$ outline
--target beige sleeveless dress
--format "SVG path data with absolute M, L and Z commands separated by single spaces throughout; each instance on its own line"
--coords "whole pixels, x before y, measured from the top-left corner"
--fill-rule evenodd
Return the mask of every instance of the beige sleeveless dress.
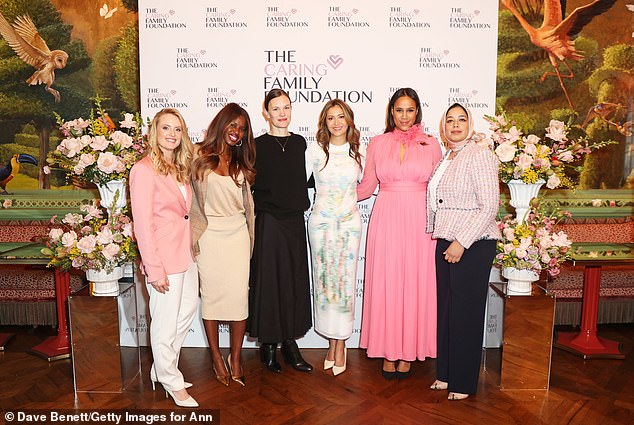
M 208 320 L 233 321 L 245 320 L 248 316 L 248 289 L 250 258 L 250 240 L 246 220 L 242 189 L 236 185 L 230 176 L 221 176 L 211 171 L 208 176 L 205 212 L 209 225 L 199 240 L 200 254 L 197 258 L 199 273 L 202 304 L 202 318 Z M 242 173 L 238 181 L 243 182 Z

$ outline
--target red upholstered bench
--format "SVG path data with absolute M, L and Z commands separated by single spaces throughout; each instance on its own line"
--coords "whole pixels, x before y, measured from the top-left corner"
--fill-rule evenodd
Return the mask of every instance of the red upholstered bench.
M 57 326 L 57 321 L 55 285 L 53 270 L 42 269 L 22 268 L 15 266 L 1 266 L 0 271 L 0 325 L 44 325 Z M 70 288 L 72 293 L 76 292 L 86 284 L 83 276 L 76 274 L 71 274 Z
M 634 323 L 634 270 L 632 266 L 611 265 L 602 267 L 601 275 L 599 307 L 597 323 Z M 563 265 L 561 274 L 548 280 L 547 289 L 556 295 L 557 304 L 555 324 L 576 325 L 580 324 L 583 290 L 583 266 Z M 622 243 L 634 243 L 634 221 L 632 217 L 617 219 L 587 219 L 561 225 L 563 229 L 574 242 Z

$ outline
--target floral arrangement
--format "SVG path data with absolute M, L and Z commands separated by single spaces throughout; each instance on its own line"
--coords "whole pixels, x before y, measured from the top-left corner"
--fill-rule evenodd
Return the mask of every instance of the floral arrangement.
M 68 175 L 75 176 L 83 180 L 101 184 L 114 180 L 127 179 L 130 170 L 136 161 L 140 159 L 145 149 L 145 144 L 142 133 L 142 120 L 139 114 L 124 113 L 123 121 L 119 121 L 119 130 L 107 112 L 102 107 L 100 98 L 94 99 L 96 108 L 91 111 L 90 119 L 86 120 L 80 118 L 70 121 L 65 121 L 56 113 L 57 123 L 64 138 L 49 156 L 47 162 L 51 165 L 57 164 L 66 171 Z
M 501 163 L 499 170 L 500 177 L 505 184 L 514 179 L 518 179 L 526 183 L 534 183 L 541 179 L 546 180 L 546 186 L 551 189 L 561 186 L 574 188 L 575 184 L 565 173 L 567 167 L 580 172 L 581 165 L 575 165 L 585 155 L 596 149 L 615 143 L 611 141 L 590 143 L 586 136 L 575 139 L 569 139 L 570 125 L 558 120 L 551 120 L 542 138 L 534 134 L 525 135 L 504 113 L 496 116 L 485 116 L 493 132 L 489 143 L 493 148 Z
M 110 272 L 116 267 L 133 260 L 139 255 L 133 237 L 132 220 L 120 210 L 112 208 L 109 212 L 109 218 L 104 217 L 105 210 L 98 207 L 96 201 L 92 204 L 83 205 L 80 209 L 81 213 L 68 213 L 61 220 L 55 215 L 51 220 L 52 227 L 45 242 L 46 247 L 41 250 L 42 254 L 51 258 L 48 266 L 68 270 L 72 267 L 83 270 L 103 270 Z
M 559 275 L 561 263 L 570 258 L 572 242 L 563 231 L 554 232 L 556 225 L 565 217 L 572 216 L 566 211 L 562 211 L 557 207 L 546 207 L 542 205 L 534 198 L 531 202 L 531 208 L 525 222 L 521 223 L 510 214 L 497 223 L 503 238 L 497 242 L 497 253 L 493 264 L 501 268 L 512 267 L 522 270 L 526 269 L 531 270 L 539 274 L 542 270 L 547 270 L 551 276 Z
M 0 199 L 0 209 L 5 208 L 12 208 L 13 206 L 13 200 L 11 199 Z

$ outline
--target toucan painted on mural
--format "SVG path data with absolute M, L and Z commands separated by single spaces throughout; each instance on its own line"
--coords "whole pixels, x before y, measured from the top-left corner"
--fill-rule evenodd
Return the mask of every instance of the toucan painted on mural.
M 18 174 L 20 167 L 20 163 L 27 163 L 35 165 L 38 165 L 38 162 L 36 158 L 28 154 L 15 154 L 10 160 L 6 166 L 0 166 L 0 194 L 8 194 L 6 187 L 9 181 L 13 179 L 14 175 Z

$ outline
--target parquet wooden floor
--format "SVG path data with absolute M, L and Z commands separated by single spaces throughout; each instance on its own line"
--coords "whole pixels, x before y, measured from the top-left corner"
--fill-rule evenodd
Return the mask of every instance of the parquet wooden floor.
M 194 386 L 190 391 L 203 408 L 220 410 L 220 424 L 563 424 L 634 424 L 634 325 L 602 326 L 599 334 L 622 342 L 626 360 L 585 360 L 555 348 L 553 355 L 550 391 L 502 391 L 498 390 L 501 349 L 487 349 L 477 395 L 463 401 L 448 401 L 446 391 L 432 391 L 427 388 L 434 379 L 435 360 L 414 363 L 411 376 L 404 381 L 386 381 L 380 376 L 381 360 L 367 358 L 363 350 L 348 350 L 348 371 L 337 377 L 320 369 L 325 353 L 323 349 L 303 349 L 306 359 L 316 367 L 312 373 L 306 374 L 285 367 L 279 376 L 262 368 L 256 350 L 245 349 L 242 356 L 248 385 L 244 388 L 233 383 L 227 389 L 212 378 L 208 351 L 202 348 L 185 348 L 181 356 L 181 369 Z M 129 411 L 140 409 L 178 409 L 159 388 L 153 392 L 148 377 L 150 358 L 147 348 L 142 349 L 142 375 L 125 392 L 118 394 L 81 394 L 74 396 L 71 360 L 65 360 L 49 363 L 25 352 L 51 333 L 50 329 L 0 328 L 0 332 L 17 329 L 18 333 L 7 345 L 6 351 L 0 353 L 0 409 L 125 409 Z

